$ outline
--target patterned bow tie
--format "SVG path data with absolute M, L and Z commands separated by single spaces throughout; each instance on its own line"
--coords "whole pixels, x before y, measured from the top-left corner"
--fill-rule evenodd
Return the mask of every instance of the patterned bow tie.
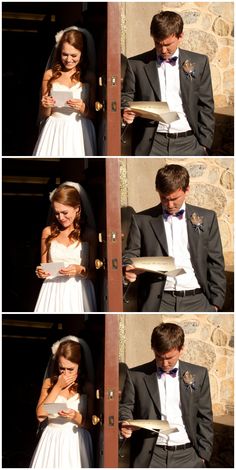
M 166 221 L 170 216 L 176 217 L 181 220 L 182 218 L 183 220 L 183 215 L 185 211 L 186 210 L 182 209 L 176 213 L 175 214 L 171 214 L 166 210 L 164 208 L 163 212 L 163 216 Z
M 157 61 L 160 66 L 163 62 L 168 63 L 173 66 L 176 65 L 177 60 L 178 58 L 177 56 L 173 56 L 173 57 L 169 59 L 165 59 L 161 56 L 158 56 Z
M 160 367 L 159 366 L 157 370 L 158 376 L 160 379 L 163 374 L 167 374 L 174 378 L 175 378 L 178 370 L 177 366 L 176 368 L 174 368 L 168 372 L 165 371 Z

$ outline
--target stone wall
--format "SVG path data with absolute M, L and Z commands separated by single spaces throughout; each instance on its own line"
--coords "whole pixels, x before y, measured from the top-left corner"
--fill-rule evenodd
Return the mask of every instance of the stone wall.
M 233 311 L 233 291 L 234 285 L 233 281 L 234 259 L 234 158 L 194 158 L 174 158 L 170 159 L 158 158 L 132 158 L 120 159 L 121 165 L 121 207 L 131 207 L 137 212 L 156 205 L 159 201 L 159 197 L 155 189 L 155 178 L 157 170 L 166 164 L 174 163 L 182 165 L 188 169 L 190 176 L 190 192 L 187 198 L 188 203 L 214 210 L 217 214 L 221 236 L 228 282 L 227 281 L 228 289 L 224 311 Z
M 153 48 L 153 41 L 150 35 L 150 23 L 154 14 L 164 10 L 172 10 L 178 13 L 183 17 L 184 23 L 184 36 L 181 47 L 197 52 L 205 54 L 209 57 L 211 70 L 215 103 L 215 108 L 224 108 L 233 105 L 234 99 L 234 42 L 233 36 L 234 2 L 228 2 L 122 2 L 121 35 L 121 49 L 126 58 Z
M 125 363 L 130 367 L 152 360 L 154 356 L 150 344 L 150 339 L 153 328 L 163 321 L 177 323 L 184 329 L 185 335 L 185 347 L 181 357 L 185 361 L 194 363 L 206 367 L 209 373 L 214 416 L 232 415 L 234 406 L 234 319 L 232 314 L 132 314 L 120 315 L 120 361 Z

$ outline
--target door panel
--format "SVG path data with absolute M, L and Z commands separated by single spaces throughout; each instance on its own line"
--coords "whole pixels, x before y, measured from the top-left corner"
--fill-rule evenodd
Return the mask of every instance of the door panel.
M 107 28 L 104 32 L 100 47 L 98 49 L 98 99 L 96 103 L 96 110 L 99 115 L 98 147 L 99 151 L 99 155 L 115 156 L 119 156 L 121 152 L 121 137 L 120 133 L 121 123 L 120 103 L 121 83 L 121 68 L 120 35 L 120 3 L 114 2 L 107 2 Z

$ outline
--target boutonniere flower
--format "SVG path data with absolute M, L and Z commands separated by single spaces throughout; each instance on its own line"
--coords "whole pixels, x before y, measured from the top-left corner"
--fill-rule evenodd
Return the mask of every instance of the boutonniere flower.
M 191 374 L 188 370 L 186 371 L 185 371 L 182 377 L 185 385 L 187 389 L 188 389 L 192 392 L 194 390 L 196 390 L 195 377 L 195 375 Z
M 187 79 L 188 77 L 191 81 L 194 77 L 195 79 L 195 66 L 196 64 L 191 62 L 189 59 L 186 59 L 183 64 L 182 66 L 183 70 L 185 72 Z
M 204 217 L 199 215 L 198 214 L 194 212 L 191 216 L 190 219 L 191 222 L 195 231 L 198 231 L 196 232 L 200 233 L 200 231 L 204 231 L 204 227 L 203 229 L 204 224 L 203 223 Z

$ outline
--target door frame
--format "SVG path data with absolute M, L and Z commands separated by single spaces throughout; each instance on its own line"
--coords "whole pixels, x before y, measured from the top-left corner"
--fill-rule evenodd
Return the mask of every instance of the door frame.
M 107 78 L 106 83 L 107 89 L 106 112 L 107 110 L 106 155 L 109 156 L 121 156 L 121 109 L 120 105 L 121 95 L 121 47 L 120 43 L 121 31 L 121 4 L 117 2 L 108 2 L 107 5 Z
M 107 260 L 106 264 L 107 274 L 107 312 L 123 312 L 123 296 L 122 273 L 122 244 L 121 221 L 120 194 L 120 166 L 119 159 L 115 158 L 107 158 L 106 161 L 106 246 L 107 254 L 106 252 Z
M 119 441 L 118 436 L 119 431 L 118 424 L 119 389 L 119 314 L 106 314 L 105 319 L 104 358 L 104 418 L 103 425 L 104 439 L 103 460 L 104 468 L 118 468 L 118 445 Z

